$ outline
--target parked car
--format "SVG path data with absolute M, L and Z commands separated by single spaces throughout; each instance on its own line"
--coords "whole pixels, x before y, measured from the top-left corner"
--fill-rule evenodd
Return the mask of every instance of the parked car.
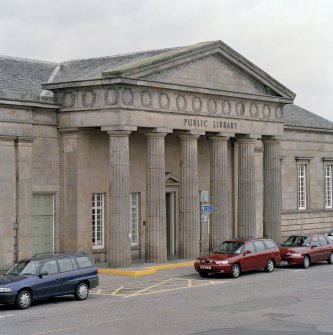
M 326 236 L 332 241 L 333 241 L 333 229 L 331 229 L 327 234 L 326 232 Z
M 265 269 L 266 272 L 272 272 L 275 266 L 279 265 L 281 260 L 279 248 L 273 240 L 264 238 L 252 239 L 254 238 L 245 239 L 241 238 L 222 242 L 218 248 L 208 255 L 199 257 L 195 260 L 194 267 L 201 277 L 206 277 L 211 274 L 228 274 L 233 278 L 237 278 L 242 272 L 260 269 Z
M 286 241 L 282 244 L 280 248 L 281 254 L 281 265 L 301 265 L 305 268 L 309 267 L 311 263 L 323 261 L 327 261 L 329 264 L 333 264 L 333 244 L 328 237 L 324 234 L 316 234 L 308 236 L 300 235 L 295 235 L 288 237 Z
M 20 309 L 26 309 L 30 307 L 32 301 L 57 296 L 72 294 L 79 300 L 83 300 L 87 299 L 90 289 L 96 287 L 99 283 L 98 272 L 94 261 L 86 254 L 82 252 L 74 253 L 61 253 L 43 254 L 35 255 L 34 257 L 22 260 L 15 264 L 5 275 L 0 277 L 0 303 L 5 304 L 15 304 Z

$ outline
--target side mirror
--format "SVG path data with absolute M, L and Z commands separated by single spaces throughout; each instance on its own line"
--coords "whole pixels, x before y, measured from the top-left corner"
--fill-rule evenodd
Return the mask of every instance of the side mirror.
M 319 246 L 318 245 L 317 243 L 313 243 L 311 246 L 311 248 L 315 248 Z
M 48 275 L 48 272 L 46 271 L 42 271 L 39 275 L 40 279 L 41 278 L 44 276 Z
M 250 250 L 246 250 L 244 254 L 247 255 L 247 254 L 251 254 L 253 252 Z

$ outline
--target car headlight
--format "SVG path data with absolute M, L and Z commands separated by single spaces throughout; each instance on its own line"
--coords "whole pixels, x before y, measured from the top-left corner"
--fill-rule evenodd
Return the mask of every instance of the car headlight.
M 291 257 L 302 257 L 302 254 L 298 253 L 293 253 L 292 252 Z
M 11 292 L 11 289 L 9 288 L 1 288 L 0 286 L 0 292 Z
M 195 263 L 201 263 L 201 260 L 197 259 L 196 258 Z
M 216 264 L 225 265 L 229 264 L 229 262 L 225 260 L 221 261 L 217 261 L 215 262 Z

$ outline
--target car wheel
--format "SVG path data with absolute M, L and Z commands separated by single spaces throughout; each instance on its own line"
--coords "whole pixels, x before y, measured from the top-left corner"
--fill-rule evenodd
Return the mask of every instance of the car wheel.
M 265 271 L 270 273 L 271 272 L 274 270 L 275 265 L 273 260 L 272 259 L 268 259 L 267 263 L 265 267 Z
M 240 275 L 240 268 L 239 264 L 235 263 L 237 264 L 233 264 L 231 268 L 230 275 L 233 278 L 238 278 Z
M 333 252 L 331 252 L 330 256 L 327 261 L 328 263 L 329 264 L 333 264 Z
M 87 298 L 89 294 L 89 288 L 87 284 L 83 282 L 82 282 L 78 284 L 75 291 L 75 298 L 78 300 L 83 300 L 87 299 Z
M 30 307 L 32 302 L 32 296 L 30 292 L 26 290 L 23 290 L 19 292 L 16 298 L 16 306 L 20 309 L 26 309 Z
M 310 265 L 310 260 L 309 256 L 304 256 L 303 262 L 302 267 L 303 265 L 303 268 L 307 269 Z
M 206 278 L 210 275 L 208 273 L 204 272 L 199 272 L 199 275 L 202 277 Z

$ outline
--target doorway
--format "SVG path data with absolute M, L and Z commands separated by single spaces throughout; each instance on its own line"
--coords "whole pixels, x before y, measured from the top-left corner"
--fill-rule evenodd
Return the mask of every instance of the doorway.
M 54 252 L 54 198 L 53 194 L 34 194 L 32 200 L 32 254 Z
M 167 244 L 167 253 L 168 259 L 172 259 L 176 258 L 177 251 L 176 250 L 176 193 L 177 192 L 174 191 L 170 192 L 166 192 L 166 222 Z

